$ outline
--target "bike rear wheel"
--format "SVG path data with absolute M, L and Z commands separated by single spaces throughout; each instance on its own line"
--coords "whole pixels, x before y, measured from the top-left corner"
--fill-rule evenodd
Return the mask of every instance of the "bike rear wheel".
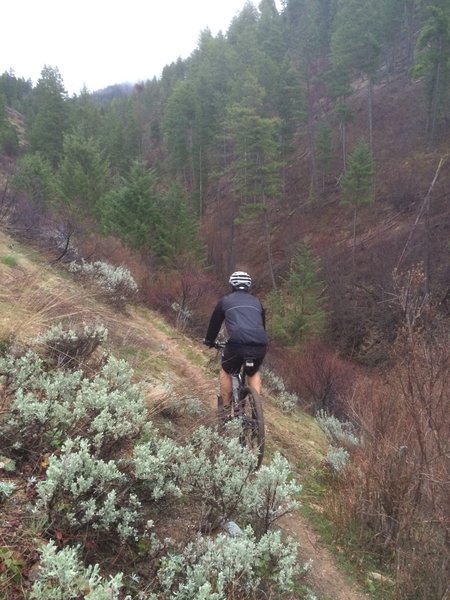
M 265 437 L 265 431 L 264 420 L 261 396 L 251 387 L 245 387 L 242 394 L 241 407 L 241 432 L 240 437 L 242 445 L 246 446 L 257 458 L 257 468 L 259 468 L 263 460 Z

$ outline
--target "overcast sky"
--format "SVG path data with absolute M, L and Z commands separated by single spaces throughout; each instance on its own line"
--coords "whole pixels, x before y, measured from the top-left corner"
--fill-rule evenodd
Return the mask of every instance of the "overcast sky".
M 90 92 L 116 83 L 140 81 L 160 76 L 164 66 L 174 61 L 180 56 L 185 59 L 196 48 L 200 32 L 208 26 L 215 36 L 219 30 L 226 32 L 233 17 L 242 10 L 246 0 L 9 0 L 1 6 L 0 65 L 0 74 L 12 68 L 16 76 L 31 80 L 35 86 L 44 65 L 58 68 L 69 95 L 78 94 L 85 84 Z M 259 5 L 257 0 L 252 4 Z

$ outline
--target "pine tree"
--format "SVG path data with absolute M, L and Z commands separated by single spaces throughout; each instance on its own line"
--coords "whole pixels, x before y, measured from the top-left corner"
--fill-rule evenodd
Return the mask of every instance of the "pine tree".
M 97 216 L 97 207 L 103 195 L 107 192 L 110 185 L 110 169 L 109 164 L 98 144 L 92 137 L 86 138 L 78 133 L 74 133 L 64 136 L 63 158 L 57 173 L 60 191 L 68 207 L 71 214 L 76 215 L 79 221 Z
M 342 203 L 353 205 L 353 263 L 355 262 L 356 224 L 357 210 L 358 206 L 369 204 L 373 201 L 373 186 L 374 170 L 372 158 L 368 144 L 362 139 L 348 158 L 348 169 L 341 179 L 340 183 L 342 191 Z
M 25 193 L 34 205 L 39 208 L 41 212 L 49 210 L 54 210 L 58 207 L 60 198 L 55 179 L 55 173 L 49 161 L 44 157 L 38 153 L 28 153 L 21 158 L 18 164 L 18 168 L 13 178 L 12 184 L 15 189 Z
M 279 119 L 260 117 L 253 109 L 236 105 L 229 110 L 228 117 L 228 133 L 233 151 L 233 158 L 228 168 L 228 173 L 232 178 L 234 195 L 238 199 L 239 213 L 238 223 L 245 223 L 256 221 L 262 216 L 269 271 L 273 287 L 276 287 L 273 259 L 272 242 L 272 209 L 281 196 L 281 175 L 282 163 L 281 158 L 280 135 L 281 123 Z
M 154 171 L 148 171 L 143 161 L 134 161 L 128 175 L 119 179 L 118 184 L 115 188 L 102 197 L 99 208 L 101 226 L 104 233 L 117 235 L 133 248 L 142 251 L 147 251 L 155 246 L 155 233 L 160 219 L 158 210 L 159 196 L 157 189 L 157 178 Z
M 58 70 L 45 66 L 42 71 L 34 91 L 33 102 L 35 115 L 32 121 L 30 137 L 31 150 L 41 152 L 55 168 L 61 159 L 63 147 L 63 137 L 69 126 L 67 97 L 62 78 Z
M 426 7 L 427 17 L 420 33 L 416 50 L 416 64 L 415 71 L 416 75 L 423 75 L 425 79 L 425 86 L 427 102 L 427 127 L 432 143 L 435 141 L 438 124 L 449 114 L 450 74 L 450 6 L 447 0 L 435 0 Z
M 320 264 L 318 259 L 314 256 L 310 247 L 305 243 L 300 246 L 291 259 L 288 273 L 278 289 L 270 293 L 267 300 L 269 309 L 271 313 L 270 325 L 272 335 L 287 345 L 296 346 L 313 337 L 320 335 L 323 331 L 326 324 L 326 313 L 322 306 L 322 297 L 324 290 L 324 285 L 319 278 Z
M 17 154 L 19 150 L 19 142 L 16 130 L 12 124 L 8 121 L 6 110 L 6 100 L 4 95 L 0 93 L 0 152 L 12 156 Z
M 167 192 L 161 193 L 158 203 L 158 218 L 155 229 L 152 249 L 157 257 L 167 266 L 175 266 L 182 259 L 190 259 L 194 262 L 198 262 L 203 256 L 203 251 L 198 234 L 198 222 L 183 190 L 179 184 L 175 183 L 170 186 Z
M 355 74 L 362 74 L 368 79 L 368 115 L 369 143 L 370 152 L 373 156 L 373 87 L 377 70 L 380 64 L 382 56 L 382 44 L 383 34 L 381 26 L 382 20 L 381 15 L 382 5 L 368 0 L 343 0 L 336 16 L 336 25 L 332 38 L 332 57 L 335 68 Z
M 322 191 L 325 187 L 325 182 L 334 157 L 333 147 L 332 132 L 329 126 L 323 123 L 319 128 L 317 135 L 316 149 L 317 153 L 317 161 L 322 173 Z

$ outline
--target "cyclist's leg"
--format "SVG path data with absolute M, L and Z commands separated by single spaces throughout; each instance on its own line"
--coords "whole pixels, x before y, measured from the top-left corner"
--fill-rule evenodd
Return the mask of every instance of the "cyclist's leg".
M 232 396 L 232 381 L 231 374 L 238 373 L 243 361 L 243 359 L 235 348 L 228 346 L 226 346 L 223 353 L 220 373 L 219 377 L 220 389 L 224 406 L 231 406 Z
M 232 393 L 232 384 L 231 375 L 226 372 L 223 367 L 221 367 L 219 377 L 219 381 L 220 391 L 222 398 L 224 407 L 227 407 L 231 405 Z
M 262 388 L 260 371 L 259 370 L 263 362 L 266 352 L 266 347 L 262 346 L 263 347 L 255 347 L 251 348 L 247 347 L 246 351 L 248 355 L 254 357 L 254 362 L 253 367 L 247 367 L 246 369 L 247 381 L 248 385 L 254 389 L 258 394 L 261 394 L 261 386 Z
M 248 375 L 247 378 L 248 385 L 252 387 L 258 394 L 261 394 L 261 376 L 259 371 L 258 371 L 253 375 Z

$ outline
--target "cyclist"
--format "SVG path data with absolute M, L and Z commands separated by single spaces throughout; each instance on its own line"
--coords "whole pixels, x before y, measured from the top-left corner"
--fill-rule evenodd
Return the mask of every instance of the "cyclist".
M 214 310 L 211 317 L 205 338 L 203 343 L 209 347 L 213 347 L 217 336 L 224 320 L 228 338 L 222 357 L 220 376 L 220 388 L 225 416 L 230 412 L 232 393 L 232 385 L 231 374 L 239 371 L 246 358 L 252 358 L 254 367 L 246 367 L 247 382 L 256 392 L 261 393 L 261 380 L 259 370 L 267 351 L 268 339 L 265 327 L 265 311 L 259 299 L 250 293 L 250 289 L 252 282 L 250 275 L 242 271 L 235 271 L 228 280 L 233 290 L 221 298 Z

